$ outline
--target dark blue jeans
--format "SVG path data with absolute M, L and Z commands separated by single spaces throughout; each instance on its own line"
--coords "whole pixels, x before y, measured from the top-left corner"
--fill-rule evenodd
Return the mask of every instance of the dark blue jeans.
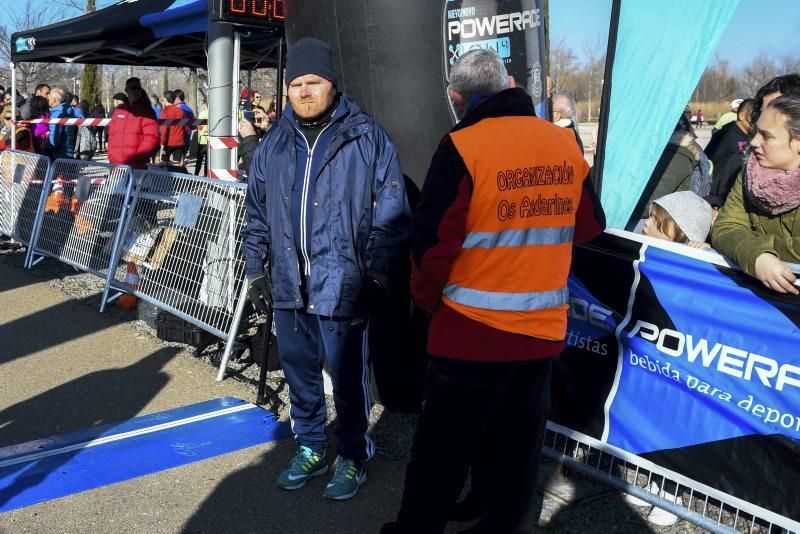
M 298 443 L 309 447 L 318 452 L 324 451 L 326 446 L 325 424 L 326 412 L 322 370 L 326 363 L 333 385 L 333 393 L 337 416 L 336 432 L 339 455 L 359 463 L 366 461 L 374 455 L 374 444 L 367 434 L 371 401 L 368 356 L 367 321 L 360 318 L 329 318 L 308 314 L 303 311 L 275 310 L 275 319 L 278 348 L 285 377 L 290 389 L 290 413 L 292 428 Z

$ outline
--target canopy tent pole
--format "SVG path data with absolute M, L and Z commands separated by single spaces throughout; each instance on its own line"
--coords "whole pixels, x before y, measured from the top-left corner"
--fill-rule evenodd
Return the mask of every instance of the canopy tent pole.
M 284 53 L 285 33 L 282 33 L 279 40 L 278 45 L 277 70 L 276 75 L 276 99 L 275 104 L 276 122 L 279 120 L 283 110 L 283 96 L 284 74 Z
M 14 62 L 10 62 L 11 72 L 11 93 L 12 117 L 11 148 L 16 150 L 16 99 L 17 89 L 16 70 L 16 66 Z
M 596 192 L 599 198 L 602 191 L 602 181 L 605 156 L 605 150 L 610 110 L 613 68 L 617 44 L 621 0 L 613 0 L 612 5 L 608 42 L 602 91 L 601 96 L 600 111 L 598 120 L 599 128 L 596 146 L 593 183 Z
M 197 112 L 198 117 L 201 110 L 202 106 L 200 95 L 200 79 L 198 75 L 198 69 L 194 67 L 194 81 L 195 79 L 194 88 L 194 92 L 195 108 Z
M 241 45 L 241 34 L 235 31 L 234 36 L 232 69 L 232 86 L 231 129 L 233 135 L 238 134 L 238 122 L 239 116 L 238 109 L 239 97 L 240 75 Z M 231 162 L 230 169 L 236 169 L 238 161 L 238 150 L 234 148 L 230 151 Z
M 208 101 L 209 117 L 208 122 L 209 138 L 232 136 L 231 126 L 233 121 L 230 115 L 232 107 L 232 76 L 233 70 L 229 64 L 233 55 L 233 28 L 229 25 L 209 21 L 208 28 L 208 74 L 209 78 Z M 228 169 L 230 162 L 230 149 L 210 149 L 211 144 L 209 141 L 208 160 L 208 169 Z

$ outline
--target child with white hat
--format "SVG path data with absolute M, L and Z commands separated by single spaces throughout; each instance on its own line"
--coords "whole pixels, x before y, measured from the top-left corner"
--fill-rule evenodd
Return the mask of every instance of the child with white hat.
M 710 247 L 706 242 L 712 223 L 712 209 L 709 203 L 691 191 L 681 191 L 666 195 L 653 201 L 650 208 L 650 217 L 645 220 L 642 233 L 647 236 L 685 244 L 691 247 L 702 249 Z

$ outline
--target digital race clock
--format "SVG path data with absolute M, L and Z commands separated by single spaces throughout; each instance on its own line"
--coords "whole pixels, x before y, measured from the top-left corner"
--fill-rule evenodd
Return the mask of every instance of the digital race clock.
M 211 17 L 212 21 L 244 26 L 267 27 L 279 26 L 283 24 L 284 16 L 284 0 L 211 0 L 212 12 Z

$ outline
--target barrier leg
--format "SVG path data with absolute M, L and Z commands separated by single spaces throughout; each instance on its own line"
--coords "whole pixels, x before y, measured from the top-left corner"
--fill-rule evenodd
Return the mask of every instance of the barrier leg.
M 128 172 L 128 182 L 122 208 L 120 212 L 120 221 L 114 239 L 112 247 L 112 252 L 100 307 L 100 313 L 104 313 L 107 304 L 123 296 L 123 292 L 119 291 L 114 295 L 109 297 L 118 264 L 121 256 L 125 238 L 137 203 L 138 196 L 140 192 L 138 187 L 134 190 L 134 177 L 133 173 L 130 169 Z
M 30 257 L 29 264 L 27 268 L 31 269 L 40 263 L 45 259 L 44 255 L 37 256 L 35 260 L 34 259 L 34 254 L 32 252 Z M 33 251 L 33 247 L 31 247 L 31 252 L 32 250 Z
M 239 296 L 239 300 L 237 304 L 230 329 L 227 338 L 224 352 L 217 376 L 217 381 L 223 381 L 227 366 L 230 359 L 238 332 L 247 297 L 247 291 L 250 285 L 245 278 L 242 285 L 242 289 Z
M 140 277 L 135 262 L 127 262 L 127 271 L 125 280 L 125 284 L 129 287 L 131 291 L 138 291 L 140 284 Z M 133 293 L 125 293 L 119 297 L 117 305 L 123 309 L 130 311 L 135 310 L 137 305 L 138 299 Z
M 33 260 L 35 247 L 38 242 L 45 211 L 45 206 L 50 194 L 50 190 L 52 186 L 53 170 L 52 164 L 48 163 L 48 167 L 42 187 L 41 191 L 36 215 L 32 231 L 24 265 L 25 269 L 31 269 L 41 261 L 44 256 L 40 257 L 35 261 Z
M 264 396 L 266 388 L 267 367 L 271 348 L 271 334 L 273 318 L 274 317 L 271 309 L 264 326 L 264 345 L 265 349 L 261 360 L 257 394 L 256 405 L 261 405 L 265 404 L 265 400 Z

